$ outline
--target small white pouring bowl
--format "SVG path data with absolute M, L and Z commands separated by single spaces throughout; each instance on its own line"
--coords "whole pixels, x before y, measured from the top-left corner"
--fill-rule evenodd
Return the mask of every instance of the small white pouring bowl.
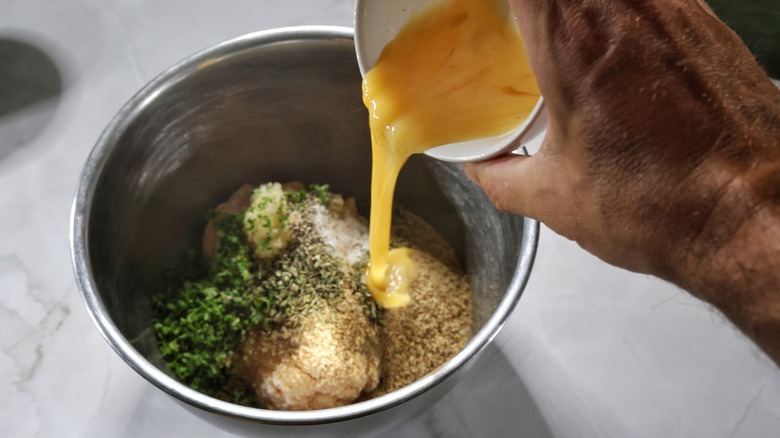
M 385 45 L 392 40 L 414 12 L 432 4 L 434 0 L 356 0 L 354 19 L 356 55 L 361 74 L 365 75 L 376 63 Z M 532 153 L 538 151 L 546 134 L 547 124 L 547 112 L 544 107 L 543 99 L 541 96 L 534 109 L 527 119 L 514 130 L 502 135 L 486 138 L 438 146 L 428 150 L 425 154 L 437 159 L 452 162 L 460 162 L 481 161 L 511 152 L 524 155 L 526 150 Z

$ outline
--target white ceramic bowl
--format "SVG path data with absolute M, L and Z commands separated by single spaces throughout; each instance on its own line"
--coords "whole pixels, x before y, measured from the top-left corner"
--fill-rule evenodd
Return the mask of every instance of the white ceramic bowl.
M 385 45 L 394 38 L 413 13 L 430 5 L 434 0 L 356 0 L 354 16 L 355 43 L 358 65 L 363 75 L 375 65 Z M 522 124 L 512 131 L 498 136 L 439 146 L 424 152 L 430 156 L 444 161 L 457 162 L 481 161 L 511 152 L 525 153 L 524 149 L 533 153 L 538 150 L 546 134 L 547 114 L 541 96 L 532 113 Z

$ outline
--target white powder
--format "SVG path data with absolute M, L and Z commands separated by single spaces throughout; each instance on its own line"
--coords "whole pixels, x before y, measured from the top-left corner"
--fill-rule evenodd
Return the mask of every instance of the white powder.
M 352 208 L 346 207 L 340 212 L 332 212 L 319 203 L 313 203 L 306 211 L 310 216 L 312 222 L 325 243 L 333 247 L 335 257 L 343 259 L 350 265 L 356 263 L 368 253 L 368 226 L 365 219 Z

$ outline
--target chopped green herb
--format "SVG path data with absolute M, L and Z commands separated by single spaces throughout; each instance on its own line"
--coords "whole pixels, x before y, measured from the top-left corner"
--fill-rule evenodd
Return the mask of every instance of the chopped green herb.
M 329 207 L 330 205 L 331 196 L 329 192 L 330 186 L 327 184 L 311 184 L 307 187 L 296 191 L 287 191 L 285 194 L 287 201 L 292 203 L 301 204 L 305 202 L 309 194 L 315 197 L 324 207 Z
M 328 184 L 311 184 L 309 187 L 310 192 L 314 193 L 317 198 L 320 202 L 320 203 L 326 207 L 329 207 L 330 203 L 330 195 L 328 191 L 330 187 Z
M 292 190 L 285 192 L 286 199 L 290 202 L 298 204 L 302 203 L 306 200 L 307 194 L 307 190 L 304 188 L 296 191 Z
M 205 259 L 190 253 L 186 262 L 170 271 L 164 277 L 167 283 L 164 292 L 153 297 L 154 315 L 154 327 L 157 334 L 159 348 L 171 371 L 181 380 L 197 390 L 214 395 L 215 389 L 225 386 L 230 380 L 229 369 L 232 364 L 235 349 L 242 336 L 255 326 L 266 321 L 264 311 L 269 300 L 257 286 L 260 273 L 249 246 L 242 234 L 243 223 L 241 214 L 217 216 L 214 222 L 220 241 L 214 263 L 209 267 Z M 229 397 L 244 397 L 240 394 L 230 394 Z

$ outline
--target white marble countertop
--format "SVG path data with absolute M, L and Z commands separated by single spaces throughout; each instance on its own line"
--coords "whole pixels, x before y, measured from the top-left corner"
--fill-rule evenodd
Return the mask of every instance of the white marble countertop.
M 71 270 L 68 239 L 69 209 L 81 166 L 101 131 L 120 106 L 147 81 L 186 55 L 229 38 L 261 29 L 304 24 L 352 25 L 352 0 L 234 0 L 222 2 L 201 0 L 1 0 L 0 5 L 0 47 L 14 47 L 40 54 L 28 75 L 60 75 L 62 85 L 45 91 L 38 102 L 0 105 L 0 291 L 0 437 L 212 437 L 226 434 L 192 415 L 136 374 L 112 351 L 93 325 L 79 296 Z M 497 339 L 456 389 L 422 416 L 387 436 L 430 437 L 448 436 L 661 437 L 747 437 L 776 436 L 780 430 L 780 370 L 720 316 L 669 284 L 608 266 L 543 227 L 535 269 L 519 306 Z M 0 101 L 21 94 L 9 78 L 16 67 L 0 51 Z

